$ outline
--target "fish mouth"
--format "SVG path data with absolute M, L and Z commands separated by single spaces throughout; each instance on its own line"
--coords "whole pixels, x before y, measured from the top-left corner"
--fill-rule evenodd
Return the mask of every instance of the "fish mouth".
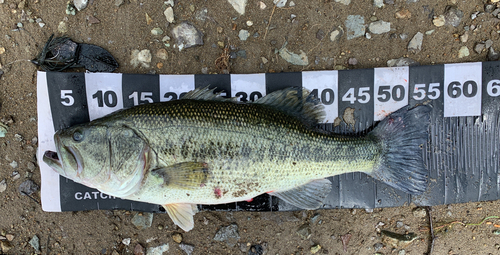
M 57 152 L 51 151 L 45 151 L 44 155 L 43 156 L 43 161 L 60 174 L 65 175 L 65 173 L 63 169 L 61 160 L 60 160 Z

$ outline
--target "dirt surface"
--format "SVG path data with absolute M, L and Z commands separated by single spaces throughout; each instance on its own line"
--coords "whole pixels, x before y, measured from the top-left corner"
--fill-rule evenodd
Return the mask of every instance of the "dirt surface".
M 36 115 L 36 72 L 39 68 L 28 61 L 36 57 L 51 34 L 70 36 L 76 42 L 96 44 L 110 51 L 121 66 L 116 72 L 130 73 L 201 74 L 203 67 L 209 73 L 219 73 L 214 61 L 224 52 L 220 44 L 231 45 L 230 50 L 234 52 L 245 50 L 246 58 L 240 56 L 229 60 L 231 73 L 256 73 L 384 67 L 389 59 L 409 57 L 423 65 L 487 60 L 487 51 L 475 53 L 475 45 L 491 38 L 495 50 L 500 50 L 498 41 L 499 19 L 484 10 L 489 1 L 473 0 L 435 1 L 425 0 L 401 1 L 386 1 L 384 8 L 376 8 L 371 0 L 353 1 L 348 5 L 329 0 L 311 1 L 295 1 L 295 7 L 287 3 L 284 8 L 274 8 L 271 0 L 262 0 L 267 7 L 261 10 L 258 1 L 248 1 L 245 14 L 240 16 L 227 1 L 175 1 L 174 9 L 175 23 L 169 25 L 163 13 L 167 6 L 161 1 L 144 1 L 130 0 L 117 7 L 114 1 L 95 0 L 74 16 L 65 14 L 66 1 L 27 0 L 0 0 L 0 66 L 4 73 L 0 81 L 0 116 L 4 121 L 13 120 L 5 138 L 0 138 L 0 181 L 6 179 L 7 189 L 0 193 L 0 236 L 11 240 L 1 240 L 4 254 L 29 254 L 38 253 L 28 242 L 36 235 L 39 239 L 41 254 L 133 254 L 137 243 L 145 249 L 165 244 L 169 245 L 168 254 L 186 254 L 173 239 L 171 234 L 182 233 L 182 243 L 194 246 L 193 254 L 260 254 L 248 252 L 253 245 L 261 245 L 266 254 L 309 254 L 321 245 L 317 254 L 421 254 L 429 252 L 431 243 L 428 218 L 414 215 L 415 205 L 377 210 L 351 209 L 263 213 L 249 212 L 200 212 L 195 217 L 195 229 L 187 233 L 175 227 L 166 214 L 155 214 L 152 226 L 143 230 L 138 229 L 130 222 L 135 212 L 117 211 L 96 211 L 53 213 L 43 212 L 40 205 L 18 191 L 19 185 L 28 178 L 40 184 L 40 172 L 31 164 L 36 164 L 36 146 L 31 139 L 37 136 Z M 492 217 L 479 225 L 466 225 L 462 223 L 479 223 L 486 217 L 500 214 L 500 207 L 496 201 L 432 207 L 432 217 L 436 235 L 433 254 L 499 254 L 500 241 L 499 220 Z M 162 40 L 164 35 L 169 35 L 173 25 L 187 20 L 204 33 L 204 45 L 179 51 L 171 40 L 168 48 Z M 376 19 L 392 23 L 390 32 L 347 40 L 345 21 L 348 15 L 361 15 L 367 24 Z M 407 246 L 394 248 L 383 242 L 379 230 L 387 230 L 402 234 L 413 231 L 419 237 Z M 457 27 L 446 25 L 438 27 L 433 24 L 433 18 L 445 13 L 446 5 L 454 5 L 465 14 Z M 305 52 L 309 63 L 304 66 L 290 64 L 274 52 L 286 42 L 288 51 L 296 53 Z M 130 65 L 131 51 L 149 49 L 153 56 L 149 68 Z M 238 225 L 239 239 L 222 242 L 213 239 L 219 229 L 233 223 Z M 422 51 L 410 53 L 407 48 L 409 42 L 418 31 L 424 33 Z M 345 32 L 339 41 L 331 42 L 329 33 L 340 25 Z M 307 240 L 300 237 L 296 231 L 305 224 L 309 225 L 312 234 Z M 250 37 L 245 41 L 239 40 L 238 33 L 241 29 L 249 30 Z M 166 60 L 156 57 L 156 51 L 165 48 L 169 55 Z M 207 8 L 208 19 L 197 19 L 197 11 Z M 458 57 L 461 46 L 467 46 L 470 55 L 462 58 Z M 412 17 L 396 18 L 396 12 L 407 9 Z M 158 27 L 164 31 L 163 35 L 152 36 L 151 30 Z M 342 240 L 346 234 L 352 235 L 344 251 Z M 60 33 L 61 21 L 67 26 L 67 32 Z M 356 58 L 357 64 L 349 65 L 349 58 Z M 90 24 L 91 16 L 98 19 L 99 23 Z M 130 238 L 130 245 L 122 244 L 122 239 Z M 153 21 L 148 25 L 146 21 L 146 12 Z M 469 39 L 461 40 L 460 36 L 466 33 Z M 13 160 L 19 164 L 15 169 L 11 165 Z M 34 21 L 41 17 L 41 22 L 29 22 L 30 17 Z M 39 191 L 32 196 L 39 201 Z M 475 20 L 470 16 L 479 11 Z M 247 21 L 253 21 L 253 26 L 247 26 Z M 20 178 L 14 177 L 17 171 Z

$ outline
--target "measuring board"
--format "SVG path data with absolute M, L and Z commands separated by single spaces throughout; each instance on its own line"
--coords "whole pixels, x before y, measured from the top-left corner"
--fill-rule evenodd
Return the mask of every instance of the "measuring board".
M 423 156 L 430 178 L 426 192 L 419 196 L 411 196 L 374 179 L 363 173 L 351 173 L 330 177 L 333 187 L 322 208 L 371 208 L 399 206 L 413 202 L 418 205 L 434 205 L 499 199 L 500 93 L 500 62 L 471 63 L 333 71 L 318 71 L 283 73 L 194 75 L 150 75 L 138 74 L 38 72 L 38 102 L 39 162 L 41 173 L 41 195 L 43 211 L 70 211 L 104 209 L 120 209 L 159 212 L 164 210 L 160 206 L 115 198 L 79 184 L 60 176 L 41 160 L 43 153 L 47 150 L 55 151 L 53 136 L 56 130 L 93 120 L 118 110 L 136 105 L 177 99 L 190 90 L 206 86 L 215 87 L 227 97 L 237 97 L 242 101 L 253 101 L 271 92 L 288 87 L 307 88 L 325 104 L 326 115 L 321 127 L 329 131 L 341 134 L 363 134 L 388 114 L 407 105 L 427 104 L 432 106 L 431 119 L 428 142 L 424 144 Z M 219 205 L 199 205 L 200 210 L 226 210 L 285 211 L 298 209 L 274 197 L 264 194 L 251 201 Z M 344 114 L 354 116 L 354 122 L 344 120 Z

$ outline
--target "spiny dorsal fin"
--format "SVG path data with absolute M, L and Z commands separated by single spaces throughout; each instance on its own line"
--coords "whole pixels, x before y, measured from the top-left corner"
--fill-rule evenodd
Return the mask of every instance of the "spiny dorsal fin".
M 209 86 L 205 86 L 207 87 L 198 88 L 191 91 L 190 91 L 180 98 L 181 99 L 203 100 L 208 101 L 236 101 L 238 97 L 229 98 L 225 98 L 220 95 L 224 92 L 219 92 L 215 93 L 216 88 L 214 88 L 210 89 Z
M 205 184 L 210 174 L 208 167 L 206 163 L 198 162 L 183 162 L 179 163 L 165 167 L 158 168 L 151 171 L 152 174 L 157 177 L 163 179 L 163 185 L 171 187 L 178 187 L 178 188 L 191 190 L 197 188 L 203 187 Z
M 268 105 L 301 119 L 307 123 L 316 124 L 324 120 L 325 116 L 324 107 L 320 100 L 316 98 L 306 89 L 301 90 L 296 88 L 292 87 L 273 92 L 255 101 L 254 103 Z M 301 91 L 301 96 L 299 93 Z

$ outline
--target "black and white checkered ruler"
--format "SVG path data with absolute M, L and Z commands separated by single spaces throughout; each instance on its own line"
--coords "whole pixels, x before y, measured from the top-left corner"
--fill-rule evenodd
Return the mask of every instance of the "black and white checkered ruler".
M 315 71 L 287 73 L 212 75 L 156 75 L 97 73 L 72 73 L 38 72 L 38 107 L 39 153 L 49 150 L 55 150 L 53 135 L 56 130 L 92 120 L 121 109 L 154 102 L 163 102 L 178 99 L 185 93 L 194 89 L 207 86 L 214 87 L 224 96 L 235 97 L 244 102 L 251 102 L 274 91 L 289 87 L 306 88 L 324 104 L 326 115 L 322 125 L 326 130 L 344 134 L 364 134 L 368 129 L 391 113 L 407 105 L 427 104 L 433 106 L 429 141 L 424 147 L 424 157 L 430 179 L 428 190 L 425 194 L 414 198 L 360 173 L 352 173 L 331 177 L 333 185 L 331 193 L 326 200 L 324 208 L 381 207 L 399 206 L 409 202 L 425 205 L 433 205 L 458 202 L 493 200 L 499 198 L 500 178 L 498 178 L 500 133 L 500 62 L 485 62 L 421 66 L 333 71 Z M 54 172 L 44 162 L 39 162 L 42 175 L 42 204 L 45 211 L 67 211 L 101 209 L 126 209 L 158 212 L 160 207 L 151 204 L 134 202 L 112 197 L 68 180 Z M 207 210 L 245 210 L 268 211 L 296 209 L 273 197 L 262 195 L 253 201 L 200 207 Z

